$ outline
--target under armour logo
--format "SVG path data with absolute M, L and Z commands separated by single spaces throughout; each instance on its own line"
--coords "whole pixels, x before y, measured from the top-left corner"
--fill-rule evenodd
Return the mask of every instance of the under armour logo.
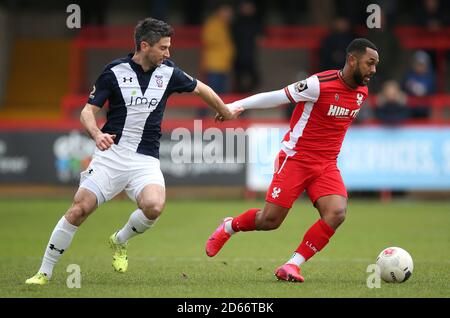
M 280 191 L 281 193 L 281 189 L 277 187 L 275 187 L 274 186 L 273 191 L 271 195 L 273 199 L 278 198 L 279 196 Z
M 60 253 L 61 254 L 63 254 L 64 250 L 65 249 L 59 249 L 54 246 L 54 244 L 50 244 L 49 247 L 49 249 L 54 250 Z
M 89 169 L 88 172 L 90 175 L 93 171 L 93 169 Z
M 132 77 L 126 78 L 128 77 L 123 77 L 123 81 L 124 83 L 128 81 L 131 82 L 132 82 Z
M 92 91 L 90 93 L 89 98 L 94 98 L 95 97 L 96 87 L 94 84 Z
M 356 103 L 358 104 L 359 107 L 363 102 L 363 96 L 364 98 L 363 94 L 357 93 L 357 99 Z

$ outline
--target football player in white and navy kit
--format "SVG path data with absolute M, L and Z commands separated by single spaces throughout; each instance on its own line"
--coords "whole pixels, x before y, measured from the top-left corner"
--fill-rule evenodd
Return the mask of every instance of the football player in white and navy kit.
M 107 65 L 96 81 L 87 103 L 81 113 L 81 122 L 95 142 L 97 147 L 90 165 L 81 175 L 80 186 L 74 198 L 73 204 L 57 224 L 51 236 L 43 258 L 42 264 L 37 274 L 26 281 L 26 283 L 42 285 L 48 283 L 52 275 L 53 268 L 63 253 L 68 248 L 77 229 L 86 218 L 101 204 L 111 199 L 123 190 L 137 203 L 137 208 L 122 229 L 111 235 L 109 242 L 113 250 L 113 268 L 118 272 L 125 272 L 128 266 L 127 251 L 127 240 L 151 228 L 162 212 L 165 202 L 165 185 L 159 162 L 159 142 L 161 135 L 161 123 L 167 99 L 172 93 L 192 92 L 196 94 L 223 116 L 230 120 L 233 116 L 223 102 L 210 87 L 186 74 L 168 59 L 171 42 L 172 28 L 163 21 L 147 18 L 137 24 L 134 35 L 136 47 L 136 51 Z M 102 129 L 98 128 L 95 116 L 108 99 L 109 105 L 106 123 Z

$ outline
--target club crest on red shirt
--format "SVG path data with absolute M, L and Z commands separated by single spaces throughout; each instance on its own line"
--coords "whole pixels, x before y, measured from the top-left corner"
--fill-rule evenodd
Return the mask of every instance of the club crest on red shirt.
M 363 99 L 364 95 L 363 94 L 357 93 L 357 99 L 356 104 L 357 102 L 358 106 L 361 106 L 362 102 L 363 104 Z

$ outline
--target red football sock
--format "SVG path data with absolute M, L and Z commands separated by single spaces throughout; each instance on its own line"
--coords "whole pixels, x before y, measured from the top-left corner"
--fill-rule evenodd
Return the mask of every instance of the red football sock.
M 307 260 L 313 256 L 327 245 L 331 237 L 336 231 L 332 228 L 321 219 L 311 226 L 304 236 L 303 240 L 297 249 L 296 252 L 300 254 Z
M 254 208 L 245 212 L 234 218 L 233 217 L 232 224 L 232 228 L 235 232 L 244 231 L 251 231 L 255 230 L 255 223 L 256 213 L 261 210 L 260 209 Z

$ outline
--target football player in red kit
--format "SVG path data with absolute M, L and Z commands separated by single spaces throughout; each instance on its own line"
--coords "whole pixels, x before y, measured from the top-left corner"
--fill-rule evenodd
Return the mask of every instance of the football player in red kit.
M 347 207 L 347 192 L 337 165 L 337 158 L 347 130 L 351 123 L 357 115 L 362 104 L 368 95 L 367 85 L 374 74 L 379 60 L 376 46 L 366 39 L 359 38 L 352 41 L 347 48 L 345 66 L 340 70 L 330 70 L 315 74 L 302 81 L 289 85 L 283 89 L 254 95 L 227 105 L 234 115 L 238 115 L 247 109 L 268 108 L 292 102 L 297 104 L 290 121 L 290 129 L 283 139 L 281 150 L 275 162 L 275 170 L 272 181 L 266 195 L 266 203 L 263 209 L 256 208 L 246 211 L 238 216 L 225 218 L 206 243 L 206 254 L 211 257 L 216 255 L 232 235 L 240 231 L 271 230 L 278 228 L 287 215 L 293 203 L 305 189 L 314 206 L 320 214 L 320 219 L 309 228 L 293 255 L 288 261 L 275 270 L 275 276 L 280 280 L 304 282 L 300 269 L 301 265 L 325 247 L 339 226 L 344 221 Z

